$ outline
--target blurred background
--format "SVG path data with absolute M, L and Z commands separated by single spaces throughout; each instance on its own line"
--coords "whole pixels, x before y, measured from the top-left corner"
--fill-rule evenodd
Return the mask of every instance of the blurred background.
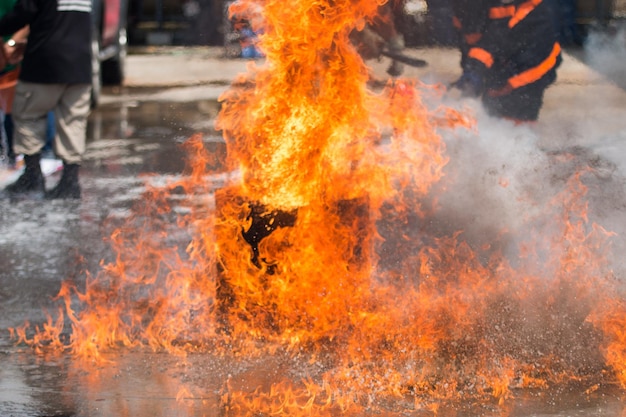
M 227 18 L 227 8 L 232 1 L 221 0 L 127 0 L 129 45 L 195 45 L 228 46 L 240 39 L 241 22 L 234 22 Z M 452 24 L 452 13 L 449 0 L 392 0 L 395 11 L 396 23 L 404 35 L 407 46 L 444 45 L 455 45 L 455 33 Z M 626 0 L 546 0 L 553 2 L 560 15 L 562 42 L 564 46 L 581 46 L 590 30 L 608 30 L 626 20 Z

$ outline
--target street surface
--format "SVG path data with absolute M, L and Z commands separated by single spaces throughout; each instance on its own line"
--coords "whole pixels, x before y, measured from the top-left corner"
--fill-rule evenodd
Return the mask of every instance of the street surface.
M 198 132 L 211 153 L 224 155 L 225 143 L 212 124 L 219 111 L 218 97 L 249 64 L 246 60 L 224 59 L 220 48 L 159 48 L 136 51 L 128 57 L 126 86 L 105 89 L 100 107 L 92 113 L 89 129 L 89 143 L 81 178 L 83 197 L 81 201 L 0 201 L 0 385 L 0 416 L 191 416 L 216 415 L 220 386 L 230 373 L 241 379 L 263 380 L 265 367 L 284 366 L 282 359 L 252 360 L 234 369 L 222 358 L 208 358 L 193 354 L 186 362 L 157 353 L 123 352 L 114 366 L 88 371 L 72 367 L 68 358 L 46 360 L 23 346 L 14 346 L 6 329 L 28 322 L 42 323 L 63 280 L 83 280 L 85 271 L 97 271 L 102 260 L 109 261 L 112 255 L 108 238 L 114 227 L 122 223 L 145 189 L 145 180 L 157 185 L 182 175 L 185 156 L 179 145 Z M 531 190 L 547 200 L 573 171 L 585 166 L 594 172 L 588 179 L 591 219 L 616 232 L 614 266 L 616 277 L 625 277 L 626 269 L 620 254 L 626 250 L 626 130 L 625 51 L 624 38 L 617 46 L 598 43 L 594 50 L 565 53 L 556 84 L 548 90 L 540 120 L 534 126 L 517 126 L 485 116 L 476 102 L 444 95 L 441 104 L 464 109 L 477 118 L 476 131 L 445 133 L 451 160 L 449 177 L 459 177 L 457 193 L 449 193 L 441 199 L 454 215 L 450 227 L 462 229 L 477 244 L 485 243 L 499 229 L 517 227 L 516 217 L 523 215 L 515 204 L 522 192 Z M 624 413 L 621 394 L 610 390 L 582 398 L 567 392 L 549 398 L 524 394 L 514 400 L 506 416 L 566 416 L 575 415 L 614 416 Z M 403 76 L 431 84 L 446 84 L 459 77 L 458 52 L 447 48 L 408 49 L 407 54 L 428 61 L 426 68 L 407 68 Z M 211 396 L 180 403 L 176 398 L 180 379 L 204 384 Z M 375 77 L 384 81 L 388 60 L 368 62 Z M 571 157 L 566 164 L 553 165 L 563 154 Z M 498 416 L 498 412 L 481 410 L 481 415 Z M 50 187 L 59 176 L 51 175 L 47 180 Z M 218 165 L 215 176 L 227 174 Z M 509 186 L 501 187 L 504 178 Z

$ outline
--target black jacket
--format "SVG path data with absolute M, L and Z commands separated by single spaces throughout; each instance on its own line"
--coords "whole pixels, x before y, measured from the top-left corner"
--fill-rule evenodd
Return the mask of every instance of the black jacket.
M 464 65 L 464 69 L 482 74 L 488 87 L 497 90 L 505 88 L 514 89 L 531 84 L 540 84 L 546 86 L 556 79 L 556 69 L 561 61 L 560 47 L 550 0 L 482 0 L 467 8 L 472 13 L 460 16 L 459 20 L 463 23 L 462 28 L 470 27 L 472 32 L 480 32 L 480 36 L 471 44 L 467 46 Z M 467 3 L 467 1 L 456 0 L 456 3 Z
M 63 84 L 90 84 L 92 79 L 91 46 L 91 0 L 18 0 L 13 10 L 0 19 L 0 36 L 9 35 L 30 24 L 30 31 L 19 78 L 28 82 L 50 84 L 56 83 Z

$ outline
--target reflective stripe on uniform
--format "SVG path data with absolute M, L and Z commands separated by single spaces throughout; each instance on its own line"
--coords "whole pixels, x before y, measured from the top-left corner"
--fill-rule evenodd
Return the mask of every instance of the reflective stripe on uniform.
M 558 42 L 555 43 L 551 53 L 547 58 L 538 65 L 523 72 L 513 77 L 509 78 L 508 83 L 511 87 L 515 89 L 534 82 L 540 79 L 556 65 L 558 57 L 561 51 L 561 48 Z
M 512 28 L 520 22 L 542 2 L 542 0 L 529 0 L 524 3 L 518 6 L 513 17 L 510 20 L 508 24 L 509 28 Z
M 58 0 L 57 7 L 57 11 L 61 11 L 66 12 L 70 11 L 85 12 L 90 13 L 92 9 L 92 0 Z
M 473 45 L 475 44 L 481 39 L 482 35 L 481 33 L 472 33 L 468 34 L 465 34 L 464 36 L 465 42 L 469 45 Z
M 510 18 L 508 24 L 509 28 L 512 28 L 522 20 L 543 1 L 541 0 L 529 0 L 516 7 L 512 5 L 506 6 L 493 7 L 489 9 L 489 19 L 499 19 Z
M 462 28 L 462 24 L 460 20 L 457 16 L 453 16 L 452 19 L 453 26 L 457 29 L 461 29 Z
M 512 6 L 506 6 L 494 7 L 490 8 L 489 13 L 489 17 L 492 19 L 500 19 L 513 17 L 516 11 L 516 7 L 511 5 Z
M 473 58 L 483 63 L 487 68 L 491 68 L 494 62 L 493 56 L 487 50 L 480 48 L 474 47 L 469 50 L 468 55 L 471 58 Z

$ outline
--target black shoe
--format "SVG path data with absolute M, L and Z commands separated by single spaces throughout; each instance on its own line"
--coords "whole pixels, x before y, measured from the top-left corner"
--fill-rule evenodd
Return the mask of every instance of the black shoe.
M 18 195 L 38 193 L 44 194 L 45 190 L 45 182 L 40 165 L 40 160 L 41 154 L 24 155 L 25 167 L 24 172 L 16 181 L 5 188 L 5 191 L 12 195 Z
M 79 182 L 79 171 L 80 165 L 76 164 L 70 164 L 63 162 L 64 165 L 61 177 L 57 185 L 45 194 L 45 199 L 81 199 L 81 190 Z

